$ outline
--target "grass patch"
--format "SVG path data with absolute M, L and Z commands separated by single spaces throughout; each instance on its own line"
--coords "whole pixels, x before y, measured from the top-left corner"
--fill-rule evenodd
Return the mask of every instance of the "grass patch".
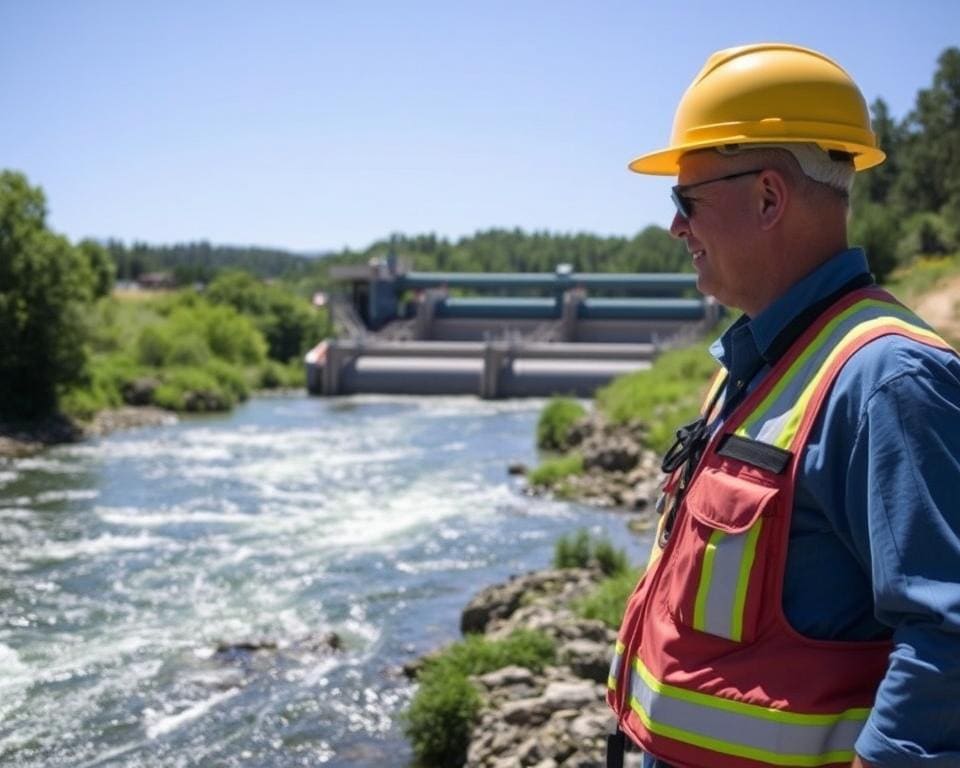
M 558 398 L 552 398 L 541 413 L 536 427 L 537 443 L 538 447 L 545 450 L 565 450 L 568 446 L 567 437 L 572 426 L 586 415 L 586 409 L 577 401 L 570 398 Z
M 884 287 L 909 306 L 913 306 L 921 296 L 935 288 L 939 282 L 948 277 L 960 273 L 960 253 L 955 255 L 932 257 L 919 257 L 908 267 L 901 268 L 895 271 Z
M 584 618 L 600 620 L 609 627 L 619 629 L 626 608 L 626 604 L 636 585 L 641 574 L 639 569 L 626 568 L 601 582 L 593 593 L 575 602 L 573 608 L 576 613 Z
M 677 427 L 696 418 L 708 383 L 716 368 L 716 362 L 708 351 L 708 344 L 704 342 L 686 348 L 667 351 L 654 361 L 650 368 L 617 378 L 597 392 L 597 407 L 610 422 L 618 424 L 640 421 L 650 425 L 646 446 L 662 454 L 672 444 Z
M 532 485 L 549 486 L 554 486 L 567 477 L 583 474 L 584 470 L 582 455 L 578 452 L 573 452 L 546 460 L 528 473 L 528 480 Z
M 446 649 L 439 655 L 426 663 L 419 677 L 419 689 L 404 716 L 404 729 L 412 744 L 419 766 L 438 768 L 464 764 L 471 730 L 479 715 L 480 697 L 467 677 L 483 674 L 508 666 L 517 665 L 539 672 L 556 658 L 554 642 L 543 633 L 519 630 L 502 640 L 494 641 L 479 635 L 472 635 Z
M 553 567 L 560 568 L 577 568 L 598 567 L 606 576 L 622 573 L 629 568 L 625 551 L 615 549 L 609 539 L 603 537 L 593 538 L 586 529 L 581 529 L 574 533 L 560 538 L 555 545 Z

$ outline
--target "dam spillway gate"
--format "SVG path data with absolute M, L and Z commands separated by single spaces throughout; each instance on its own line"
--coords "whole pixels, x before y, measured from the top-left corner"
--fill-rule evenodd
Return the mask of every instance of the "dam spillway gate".
M 387 258 L 366 265 L 331 268 L 331 277 L 349 288 L 328 301 L 338 336 L 320 343 L 306 355 L 308 391 L 325 396 L 365 393 L 430 395 L 472 394 L 485 398 L 567 395 L 586 398 L 618 375 L 648 367 L 660 350 L 692 341 L 717 322 L 722 310 L 714 301 L 696 295 L 694 274 L 655 273 L 643 274 L 574 273 L 562 264 L 554 273 L 480 273 L 416 272 L 398 268 L 396 261 Z

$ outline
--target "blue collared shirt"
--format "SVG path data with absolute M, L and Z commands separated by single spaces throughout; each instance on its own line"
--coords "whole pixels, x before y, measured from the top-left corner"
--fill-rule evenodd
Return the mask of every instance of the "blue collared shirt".
M 862 758 L 881 768 L 960 767 L 960 378 L 960 357 L 898 336 L 886 336 L 859 350 L 841 371 L 802 455 L 791 528 L 782 601 L 787 620 L 803 635 L 818 639 L 859 640 L 892 637 L 894 649 L 869 719 L 855 746 Z M 852 248 L 839 254 L 794 285 L 756 318 L 740 317 L 710 349 L 729 372 L 724 415 L 769 372 L 775 339 L 797 316 L 869 270 L 863 250 Z

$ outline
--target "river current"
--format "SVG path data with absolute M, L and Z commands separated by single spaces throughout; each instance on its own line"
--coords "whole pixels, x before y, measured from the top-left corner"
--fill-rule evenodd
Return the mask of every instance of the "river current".
M 526 496 L 505 470 L 509 461 L 536 463 L 533 435 L 542 401 L 484 401 L 468 398 L 362 397 L 325 400 L 291 395 L 253 399 L 227 416 L 187 418 L 171 425 L 126 431 L 81 444 L 57 447 L 32 458 L 0 462 L 0 765 L 21 767 L 154 766 L 407 766 L 412 758 L 398 717 L 414 690 L 399 671 L 402 664 L 459 636 L 459 613 L 475 592 L 510 575 L 548 566 L 557 537 L 582 527 L 607 535 L 638 561 L 640 543 L 626 533 L 623 517 L 573 504 Z M 329 649 L 330 632 L 343 642 L 340 650 Z

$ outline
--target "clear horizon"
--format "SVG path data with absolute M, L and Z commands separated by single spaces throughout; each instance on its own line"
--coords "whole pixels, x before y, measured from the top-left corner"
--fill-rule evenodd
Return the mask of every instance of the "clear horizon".
M 29 4 L 0 3 L 0 167 L 21 171 L 47 194 L 49 227 L 75 241 L 87 237 L 162 245 L 200 241 L 313 253 L 363 248 L 394 233 L 436 235 L 453 241 L 490 228 L 631 237 L 649 224 L 670 224 L 669 179 L 637 176 L 625 170 L 631 157 L 666 144 L 677 100 L 711 51 L 767 38 L 810 46 L 836 58 L 858 82 L 868 103 L 883 97 L 898 120 L 911 110 L 918 90 L 930 87 L 940 52 L 959 43 L 960 3 L 946 0 L 781 4 L 742 0 L 723 7 L 692 0 L 678 9 L 618 1 L 589 6 L 564 0 L 474 5 L 419 1 L 405 4 L 325 2 L 167 4 L 151 7 L 99 0 L 77 4 L 44 0 Z

